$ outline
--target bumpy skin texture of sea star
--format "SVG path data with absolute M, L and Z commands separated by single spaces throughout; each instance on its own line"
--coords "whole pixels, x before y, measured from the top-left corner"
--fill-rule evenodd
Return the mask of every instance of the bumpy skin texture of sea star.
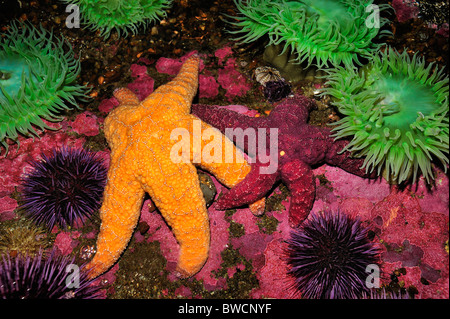
M 225 209 L 242 206 L 254 202 L 267 194 L 277 181 L 281 180 L 289 189 L 291 193 L 289 217 L 290 224 L 294 227 L 302 223 L 311 210 L 315 196 L 315 181 L 311 166 L 325 163 L 332 166 L 336 166 L 356 175 L 368 177 L 365 171 L 360 168 L 363 163 L 363 159 L 351 158 L 349 152 L 339 153 L 348 142 L 344 140 L 334 141 L 330 129 L 318 127 L 307 124 L 309 112 L 315 105 L 313 101 L 303 96 L 295 96 L 286 99 L 274 108 L 267 117 L 251 117 L 219 107 L 199 104 L 192 106 L 192 113 L 201 119 L 217 128 L 224 133 L 226 128 L 245 130 L 252 127 L 257 133 L 259 128 L 266 128 L 265 154 L 269 154 L 270 140 L 270 128 L 278 128 L 278 156 L 271 160 L 276 160 L 278 164 L 276 172 L 269 174 L 262 174 L 260 168 L 264 166 L 256 159 L 251 171 L 242 182 L 220 197 L 216 204 L 216 209 Z M 243 147 L 246 152 L 250 149 L 246 138 Z M 256 138 L 256 150 L 258 150 L 261 142 Z M 236 142 L 237 138 L 228 137 Z
M 128 89 L 117 89 L 114 94 L 121 104 L 105 118 L 104 127 L 105 135 L 111 149 L 111 161 L 100 214 L 102 223 L 97 241 L 97 251 L 94 257 L 88 264 L 89 276 L 94 278 L 106 271 L 116 262 L 128 243 L 139 218 L 145 191 L 149 194 L 172 230 L 180 246 L 179 258 L 177 270 L 184 276 L 191 276 L 200 270 L 208 256 L 210 240 L 209 220 L 196 169 L 194 164 L 210 172 L 227 187 L 233 187 L 250 172 L 250 166 L 244 159 L 242 154 L 237 152 L 232 142 L 226 138 L 217 130 L 190 114 L 190 107 L 198 86 L 198 70 L 199 58 L 193 55 L 185 62 L 176 78 L 167 84 L 161 86 L 142 102 Z M 236 161 L 227 164 L 223 158 L 216 163 L 204 161 L 201 152 L 210 140 L 201 140 L 199 144 L 194 143 L 193 132 L 195 125 L 201 126 L 202 135 L 213 130 L 222 143 L 223 148 L 231 145 Z M 191 152 L 185 162 L 175 163 L 171 155 L 171 149 L 180 140 L 177 134 L 174 140 L 170 135 L 174 129 L 185 129 L 190 137 L 190 141 L 187 147 Z

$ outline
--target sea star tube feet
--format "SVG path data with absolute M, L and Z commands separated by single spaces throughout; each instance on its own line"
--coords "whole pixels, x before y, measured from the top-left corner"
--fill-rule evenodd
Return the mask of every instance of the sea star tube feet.
M 124 88 L 118 89 L 113 93 L 120 103 L 106 118 L 104 124 L 105 136 L 111 149 L 111 158 L 100 216 L 102 221 L 97 243 L 97 253 L 87 266 L 90 277 L 97 277 L 108 269 L 116 262 L 127 245 L 138 221 L 145 192 L 147 192 L 172 230 L 180 246 L 177 271 L 184 276 L 192 276 L 200 270 L 208 257 L 210 238 L 209 220 L 205 203 L 200 187 L 195 165 L 210 172 L 227 187 L 232 187 L 242 180 L 250 171 L 250 166 L 229 139 L 225 138 L 219 131 L 190 114 L 190 107 L 198 86 L 198 56 L 194 55 L 187 60 L 174 80 L 160 87 L 141 103 L 133 92 Z M 223 153 L 217 161 L 206 160 L 202 151 L 207 147 L 210 141 L 216 139 L 221 141 L 221 148 L 232 150 L 234 162 L 226 162 Z M 185 145 L 189 152 L 189 156 L 178 162 L 173 161 L 173 146 L 180 142 L 173 138 L 173 133 L 176 129 L 187 133 L 189 143 Z M 212 139 L 200 139 L 199 143 L 195 143 L 195 126 L 202 135 L 212 135 Z
M 330 129 L 318 127 L 307 124 L 309 112 L 315 105 L 313 101 L 303 96 L 298 95 L 286 99 L 274 108 L 267 117 L 251 117 L 216 106 L 202 105 L 198 104 L 192 106 L 192 112 L 201 119 L 217 128 L 235 142 L 251 156 L 258 154 L 250 172 L 243 181 L 224 194 L 216 203 L 216 209 L 226 209 L 252 203 L 266 195 L 277 181 L 283 181 L 291 192 L 291 202 L 289 222 L 294 227 L 301 223 L 308 215 L 313 205 L 315 194 L 315 182 L 311 166 L 326 163 L 330 165 L 339 167 L 351 173 L 361 176 L 374 177 L 374 174 L 369 175 L 362 169 L 363 159 L 356 159 L 351 157 L 349 152 L 339 153 L 348 142 L 343 140 L 335 142 Z M 268 165 L 261 163 L 259 146 L 266 149 L 261 154 L 269 154 L 274 142 L 270 140 L 271 128 L 278 128 L 277 151 L 276 157 L 277 169 L 271 174 L 261 174 L 261 168 Z M 236 129 L 246 130 L 250 128 L 256 130 L 265 129 L 266 135 L 266 140 L 255 139 L 256 147 L 251 150 L 250 139 L 239 139 L 234 133 Z

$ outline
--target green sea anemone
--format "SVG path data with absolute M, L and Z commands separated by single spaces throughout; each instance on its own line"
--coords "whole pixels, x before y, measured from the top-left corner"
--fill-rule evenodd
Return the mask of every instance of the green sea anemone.
M 80 62 L 74 58 L 74 54 L 64 38 L 57 39 L 52 32 L 46 30 L 41 26 L 39 30 L 30 24 L 23 24 L 14 22 L 6 33 L 0 43 L 0 143 L 8 150 L 8 139 L 17 142 L 19 133 L 27 136 L 38 135 L 33 126 L 42 129 L 49 128 L 42 119 L 54 122 L 63 120 L 59 111 L 69 109 L 73 106 L 78 107 L 75 97 L 85 101 L 88 90 L 85 86 L 75 84 L 76 78 L 80 72 Z
M 281 0 L 234 0 L 240 13 L 239 17 L 232 17 L 238 21 L 229 22 L 240 30 L 229 31 L 234 34 L 245 34 L 235 39 L 243 43 L 250 43 L 266 35 L 269 37 L 269 45 L 277 45 L 281 43 L 285 46 L 281 54 L 290 49 L 298 55 L 297 62 L 307 61 L 308 66 L 315 62 L 319 68 L 330 65 L 336 66 L 342 63 L 347 66 L 352 66 L 356 63 L 360 64 L 359 57 L 368 57 L 381 45 L 371 42 L 376 36 L 390 34 L 387 30 L 379 31 L 381 27 L 389 21 L 385 18 L 379 17 L 379 12 L 392 7 L 388 5 L 372 5 L 373 0 L 299 0 L 295 1 Z
M 444 69 L 434 68 L 434 63 L 426 64 L 424 59 L 415 54 L 411 58 L 405 49 L 401 54 L 396 50 L 388 47 L 385 51 L 374 54 L 369 64 L 359 71 L 340 67 L 329 70 L 327 86 L 324 90 L 324 94 L 328 94 L 334 98 L 334 103 L 344 116 L 334 129 L 336 138 L 352 137 L 351 141 L 342 151 L 348 150 L 358 157 L 366 156 L 363 167 L 371 171 L 377 166 L 378 174 L 384 171 L 383 175 L 390 181 L 400 183 L 410 179 L 412 174 L 414 184 L 420 169 L 428 184 L 433 176 L 431 162 L 435 158 L 441 161 L 446 171 L 449 160 L 449 78 L 444 73 Z
M 5 254 L 9 254 L 13 256 L 18 254 L 23 255 L 28 255 L 33 256 L 41 252 L 45 254 L 45 250 L 50 247 L 51 243 L 49 236 L 44 229 L 24 219 L 12 220 L 0 222 L 0 255 Z
M 115 29 L 120 37 L 121 32 L 127 37 L 129 31 L 136 34 L 140 25 L 147 27 L 148 24 L 160 20 L 166 16 L 166 10 L 172 5 L 172 0 L 60 0 L 68 4 L 73 4 L 78 6 L 82 23 L 86 24 L 88 28 L 93 31 L 100 30 L 100 36 L 105 38 L 109 37 L 111 31 Z

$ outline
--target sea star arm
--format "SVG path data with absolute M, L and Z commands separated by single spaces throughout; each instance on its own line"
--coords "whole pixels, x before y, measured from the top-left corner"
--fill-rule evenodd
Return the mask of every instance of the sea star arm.
M 136 179 L 119 168 L 112 167 L 108 173 L 108 181 L 104 193 L 103 205 L 100 209 L 100 217 L 102 222 L 97 241 L 97 251 L 94 257 L 86 266 L 89 271 L 89 277 L 94 278 L 100 275 L 106 271 L 116 262 L 123 251 L 126 247 L 131 237 L 140 215 L 140 211 L 144 195 L 144 191 Z
M 199 166 L 213 174 L 221 183 L 230 188 L 236 185 L 245 178 L 245 176 L 249 173 L 251 168 L 241 153 L 229 139 L 218 131 L 217 129 L 201 121 L 202 135 L 210 138 L 203 138 L 201 146 L 201 154 L 194 154 L 193 158 L 201 158 L 201 162 Z M 265 203 L 265 196 L 257 201 L 249 204 L 249 208 L 253 214 L 258 215 L 264 213 Z M 219 156 L 213 160 L 209 155 L 218 151 Z M 211 143 L 214 147 L 210 147 Z
M 235 146 L 231 141 L 216 129 L 204 122 L 201 122 L 202 136 L 201 148 L 202 154 L 194 154 L 194 158 L 196 157 L 201 159 L 199 166 L 213 174 L 220 182 L 229 188 L 234 186 L 244 179 L 246 175 L 250 172 L 251 167 L 245 159 L 243 155 Z M 217 157 L 210 156 L 216 153 L 217 151 Z
M 207 259 L 209 250 L 210 239 L 209 224 L 209 219 L 204 199 L 200 188 L 199 181 L 196 169 L 194 165 L 190 163 L 179 163 L 175 165 L 168 159 L 163 159 L 156 161 L 152 160 L 149 161 L 155 164 L 150 168 L 151 175 L 144 179 L 143 185 L 160 211 L 165 220 L 172 230 L 174 235 L 178 242 L 180 247 L 177 271 L 186 277 L 191 276 L 199 271 Z
M 261 125 L 263 119 L 256 117 L 252 117 L 233 111 L 229 110 L 225 108 L 213 105 L 193 104 L 191 108 L 191 113 L 197 117 L 220 130 L 224 134 L 226 128 L 241 128 L 244 130 L 251 127 L 253 128 Z
M 309 214 L 312 208 L 315 196 L 315 183 L 313 173 L 310 166 L 298 159 L 295 159 L 283 165 L 282 169 L 281 178 L 282 180 L 291 192 L 291 198 L 289 212 L 289 222 L 292 228 L 300 225 Z
M 279 175 L 278 173 L 268 174 L 261 174 L 260 171 L 263 165 L 256 163 L 252 164 L 252 168 L 250 172 L 242 181 L 221 196 L 216 203 L 216 208 L 222 210 L 241 206 L 254 203 L 262 199 L 271 189 L 278 179 Z
M 226 129 L 229 129 L 229 133 L 235 133 L 239 134 L 238 130 L 244 131 L 248 129 L 256 130 L 259 127 L 265 127 L 265 120 L 261 118 L 247 116 L 227 109 L 214 106 L 198 104 L 193 104 L 191 110 L 192 110 L 192 114 L 216 128 L 221 132 L 226 135 L 235 143 L 237 142 L 236 137 L 239 135 L 228 136 Z M 243 139 L 244 145 L 237 145 L 247 152 L 248 150 L 248 138 Z
M 269 115 L 268 120 L 272 127 L 278 127 L 286 123 L 295 123 L 294 126 L 297 126 L 302 124 L 306 124 L 309 116 L 309 112 L 317 106 L 314 101 L 304 96 L 299 95 L 295 95 L 295 96 L 287 98 L 274 108 Z
M 166 84 L 159 87 L 141 103 L 144 107 L 154 111 L 158 104 L 162 103 L 165 107 L 160 107 L 160 111 L 164 113 L 171 113 L 186 114 L 190 113 L 191 103 L 197 91 L 198 85 L 198 71 L 199 57 L 195 55 L 189 58 L 182 66 L 177 76 L 173 80 Z M 172 103 L 165 103 L 163 100 L 167 98 L 168 96 Z
M 331 137 L 327 138 L 327 151 L 325 155 L 325 162 L 330 165 L 338 167 L 348 172 L 362 177 L 375 178 L 376 176 L 376 172 L 367 173 L 362 167 L 364 162 L 364 158 L 357 158 L 351 157 L 351 153 L 347 151 L 341 152 L 348 143 L 348 141 L 344 140 L 340 140 L 336 141 Z M 331 136 L 331 131 L 328 131 L 327 134 Z

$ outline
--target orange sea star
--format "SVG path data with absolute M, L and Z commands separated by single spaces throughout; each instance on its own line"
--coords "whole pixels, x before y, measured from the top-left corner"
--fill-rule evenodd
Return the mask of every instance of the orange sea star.
M 185 62 L 176 78 L 165 85 L 161 86 L 142 102 L 128 88 L 117 89 L 114 94 L 121 104 L 105 118 L 104 127 L 105 135 L 111 149 L 111 161 L 100 214 L 102 223 L 97 241 L 97 252 L 87 266 L 90 271 L 89 277 L 96 277 L 106 271 L 116 262 L 128 243 L 138 221 L 145 192 L 149 194 L 172 230 L 180 246 L 179 258 L 177 270 L 184 276 L 191 276 L 200 270 L 208 256 L 210 239 L 209 220 L 196 169 L 194 164 L 210 172 L 227 187 L 232 187 L 244 178 L 250 170 L 250 166 L 236 149 L 232 142 L 226 138 L 217 130 L 190 114 L 191 103 L 197 89 L 199 57 L 193 55 Z M 191 138 L 188 145 L 190 157 L 184 162 L 174 163 L 171 151 L 177 142 L 171 135 L 175 129 L 184 129 Z M 222 150 L 233 150 L 233 162 L 226 163 L 224 153 L 218 161 L 210 162 L 203 159 L 205 147 L 215 138 L 220 138 Z M 202 135 L 214 133 L 213 138 L 195 143 L 195 125 L 201 128 Z

